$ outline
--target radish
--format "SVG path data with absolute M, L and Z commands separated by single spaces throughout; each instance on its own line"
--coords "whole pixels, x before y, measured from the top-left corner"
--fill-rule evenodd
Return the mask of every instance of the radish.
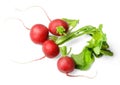
M 44 54 L 47 56 L 45 57 L 52 58 L 56 57 L 59 53 L 59 48 L 57 44 L 52 40 L 48 40 L 44 42 L 42 46 L 42 49 L 44 53 Z
M 57 62 L 57 67 L 59 71 L 66 74 L 67 76 L 72 77 L 77 77 L 82 75 L 70 75 L 69 73 L 74 71 L 75 67 L 75 63 L 73 59 L 71 57 L 67 56 L 62 56 Z
M 48 28 L 50 32 L 54 35 L 60 36 L 58 35 L 63 35 L 68 31 L 69 27 L 68 23 L 61 19 L 54 19 L 56 20 L 52 20 L 49 24 L 49 27 Z
M 72 58 L 67 56 L 63 56 L 65 57 L 62 57 L 58 60 L 57 65 L 58 68 L 60 72 L 67 73 L 65 74 L 72 72 L 74 70 L 75 66 L 75 64 Z
M 31 28 L 30 33 L 30 37 L 33 42 L 37 44 L 43 44 L 48 38 L 49 31 L 48 31 L 47 27 L 41 24 L 36 24 Z
M 62 57 L 58 59 L 57 63 L 57 67 L 60 72 L 64 73 L 68 76 L 74 76 L 72 75 L 67 74 L 71 72 L 75 69 L 75 63 L 73 59 L 70 57 L 66 55 L 69 55 L 71 51 L 71 47 L 68 53 L 67 51 L 67 47 L 66 46 L 62 46 L 61 48 L 60 46 L 60 51 L 62 55 Z
M 36 61 L 44 59 L 45 57 L 50 58 L 54 58 L 58 56 L 59 52 L 59 48 L 57 44 L 52 40 L 46 40 L 42 45 L 42 50 L 44 54 L 44 56 L 37 59 L 31 60 L 32 61 L 22 62 L 18 62 L 14 61 L 14 62 L 22 64 L 30 63 Z
M 32 41 L 36 44 L 43 44 L 45 40 L 46 41 L 48 39 L 49 35 L 49 31 L 47 27 L 45 25 L 41 24 L 35 24 L 34 27 L 33 25 L 31 29 L 27 28 L 24 24 L 21 19 L 17 19 L 22 22 L 23 26 L 27 29 L 30 30 L 30 37 Z M 16 8 L 17 11 L 26 11 L 32 8 L 36 7 L 41 9 L 44 13 L 50 22 L 51 22 L 51 20 L 48 15 L 46 11 L 40 6 L 32 6 L 30 7 L 29 7 L 23 10 L 19 9 Z
M 34 25 L 30 28 L 29 28 L 26 26 L 25 25 L 23 21 L 21 19 L 17 18 L 8 18 L 7 20 L 11 19 L 15 19 L 20 21 L 24 27 L 28 30 L 30 30 L 30 37 L 33 43 L 38 44 L 43 44 L 49 37 L 49 31 L 47 27 L 45 25 L 41 24 L 36 24 Z
M 67 51 L 67 47 L 65 46 L 61 47 L 60 46 L 60 51 L 62 55 L 61 58 L 58 59 L 57 63 L 57 67 L 59 71 L 66 74 L 67 76 L 72 77 L 83 77 L 91 79 L 95 77 L 96 75 L 92 77 L 84 75 L 74 75 L 68 74 L 74 71 L 75 67 L 75 63 L 73 59 L 73 58 L 68 56 L 70 53 L 72 48 L 71 47 L 68 53 Z
M 66 74 L 67 76 L 72 77 L 83 77 L 87 78 L 92 79 L 98 74 L 96 72 L 95 76 L 89 77 L 91 76 L 81 75 L 73 75 L 69 74 L 69 73 L 74 71 L 75 67 L 75 63 L 73 59 L 71 57 L 67 56 L 62 56 L 62 57 L 58 59 L 57 63 L 57 67 L 59 71 Z
M 24 63 L 30 63 L 31 62 L 40 60 L 46 57 L 49 58 L 56 58 L 54 57 L 58 56 L 59 52 L 59 48 L 57 44 L 52 40 L 46 40 L 42 45 L 42 50 L 45 55 L 42 57 L 41 58 L 30 61 Z
M 30 37 L 33 43 L 38 44 L 42 44 L 48 39 L 49 35 L 49 31 L 47 27 L 45 25 L 41 24 L 36 24 L 31 27 L 31 29 L 25 26 L 22 20 L 21 19 L 17 19 L 21 22 L 22 22 L 23 26 L 28 30 L 30 30 Z

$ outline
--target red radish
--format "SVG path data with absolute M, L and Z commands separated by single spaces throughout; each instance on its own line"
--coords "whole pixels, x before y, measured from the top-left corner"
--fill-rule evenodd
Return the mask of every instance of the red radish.
M 46 57 L 51 58 L 52 58 L 56 57 L 59 53 L 59 48 L 57 44 L 52 40 L 48 40 L 44 42 L 42 46 L 42 49 Z
M 72 58 L 67 56 L 64 56 L 60 58 L 57 63 L 57 66 L 60 72 L 67 73 L 69 73 L 73 71 L 75 67 L 75 64 Z
M 43 44 L 48 38 L 49 31 L 48 31 L 47 27 L 41 24 L 36 24 L 31 28 L 30 33 L 30 37 L 33 42 L 37 44 Z
M 22 21 L 23 20 L 17 19 L 22 22 L 23 26 L 27 29 L 30 30 L 30 37 L 33 42 L 37 44 L 43 44 L 45 40 L 46 41 L 48 38 L 49 31 L 47 27 L 41 24 L 36 24 L 30 29 L 26 27 Z M 19 9 L 17 9 L 15 10 L 22 11 L 26 11 L 34 7 L 40 8 L 44 13 L 50 22 L 51 22 L 51 20 L 48 15 L 46 11 L 40 6 L 32 6 L 30 7 L 29 7 L 23 10 Z
M 51 21 L 51 22 L 49 23 L 49 27 L 48 28 L 50 32 L 52 33 L 53 35 L 56 35 L 58 36 L 61 35 L 60 33 L 57 31 L 57 27 L 62 26 L 64 28 L 62 30 L 65 33 L 68 31 L 69 27 L 68 23 L 61 19 L 56 19 Z M 62 35 L 63 35 L 63 34 Z
M 23 64 L 30 63 L 36 61 L 41 60 L 46 57 L 51 58 L 55 58 L 59 53 L 59 48 L 57 44 L 52 40 L 46 40 L 42 45 L 42 51 L 44 52 L 44 56 L 37 59 L 31 60 L 32 61 L 22 62 L 18 62 L 14 61 L 14 62 Z
M 26 27 L 24 23 L 21 19 L 17 18 L 10 18 L 12 19 L 16 19 L 20 21 L 27 30 L 30 30 L 30 37 L 32 41 L 36 44 L 42 44 L 47 40 L 49 36 L 49 31 L 48 29 L 45 25 L 41 24 L 36 24 L 31 27 L 32 28 L 28 28 L 27 25 Z
M 67 56 L 63 56 L 58 60 L 57 65 L 59 71 L 66 74 L 67 76 L 72 77 L 83 77 L 91 79 L 95 77 L 96 75 L 92 77 L 84 75 L 70 75 L 69 73 L 73 71 L 74 71 L 75 67 L 75 65 L 74 61 L 71 57 Z M 96 74 L 97 74 L 97 73 L 96 72 Z

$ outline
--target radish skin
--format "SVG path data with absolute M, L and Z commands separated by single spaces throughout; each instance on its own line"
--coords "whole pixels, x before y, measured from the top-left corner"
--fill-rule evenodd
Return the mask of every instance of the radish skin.
M 42 46 L 42 49 L 44 53 L 44 54 L 47 56 L 45 57 L 52 58 L 56 57 L 59 53 L 59 48 L 57 44 L 52 40 L 48 40 L 44 42 Z
M 46 26 L 45 26 L 41 24 L 36 24 L 31 28 L 30 33 L 30 37 L 33 42 L 37 44 L 42 44 L 48 39 L 49 35 L 49 31 Z

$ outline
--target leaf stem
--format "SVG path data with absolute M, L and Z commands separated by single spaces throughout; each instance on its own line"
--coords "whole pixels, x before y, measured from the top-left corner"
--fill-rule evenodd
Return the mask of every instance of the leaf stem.
M 60 46 L 60 51 L 62 55 L 62 56 L 66 56 L 67 54 L 67 47 L 65 46 L 61 47 Z
M 62 36 L 56 40 L 56 44 L 61 45 L 68 41 L 78 37 L 85 34 L 91 34 L 91 32 L 95 30 L 95 27 L 89 25 L 81 28 L 80 28 L 77 30 L 73 32 L 66 34 L 68 35 Z

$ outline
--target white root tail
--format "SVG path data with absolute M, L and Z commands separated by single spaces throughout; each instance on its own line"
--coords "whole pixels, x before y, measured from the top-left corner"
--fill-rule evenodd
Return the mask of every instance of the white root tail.
M 67 76 L 72 77 L 82 77 L 86 78 L 91 79 L 95 78 L 97 75 L 97 70 L 94 76 L 81 75 L 72 75 L 68 73 L 66 73 Z
M 25 64 L 32 63 L 32 62 L 41 60 L 45 58 L 47 56 L 43 56 L 43 57 L 33 60 L 25 62 L 20 62 L 12 60 L 11 61 L 15 63 L 21 64 Z
M 27 25 L 26 27 L 24 23 L 21 19 L 14 17 L 9 17 L 5 19 L 4 22 L 8 22 L 7 21 L 12 19 L 20 21 L 24 27 L 28 30 L 29 30 L 31 29 L 27 27 Z
M 44 8 L 43 8 L 40 6 L 29 6 L 31 7 L 27 7 L 27 8 L 23 10 L 16 8 L 16 10 L 22 12 L 22 11 L 26 11 L 32 8 L 38 8 L 42 9 L 42 10 L 46 16 L 49 21 L 51 22 L 51 20 Z

